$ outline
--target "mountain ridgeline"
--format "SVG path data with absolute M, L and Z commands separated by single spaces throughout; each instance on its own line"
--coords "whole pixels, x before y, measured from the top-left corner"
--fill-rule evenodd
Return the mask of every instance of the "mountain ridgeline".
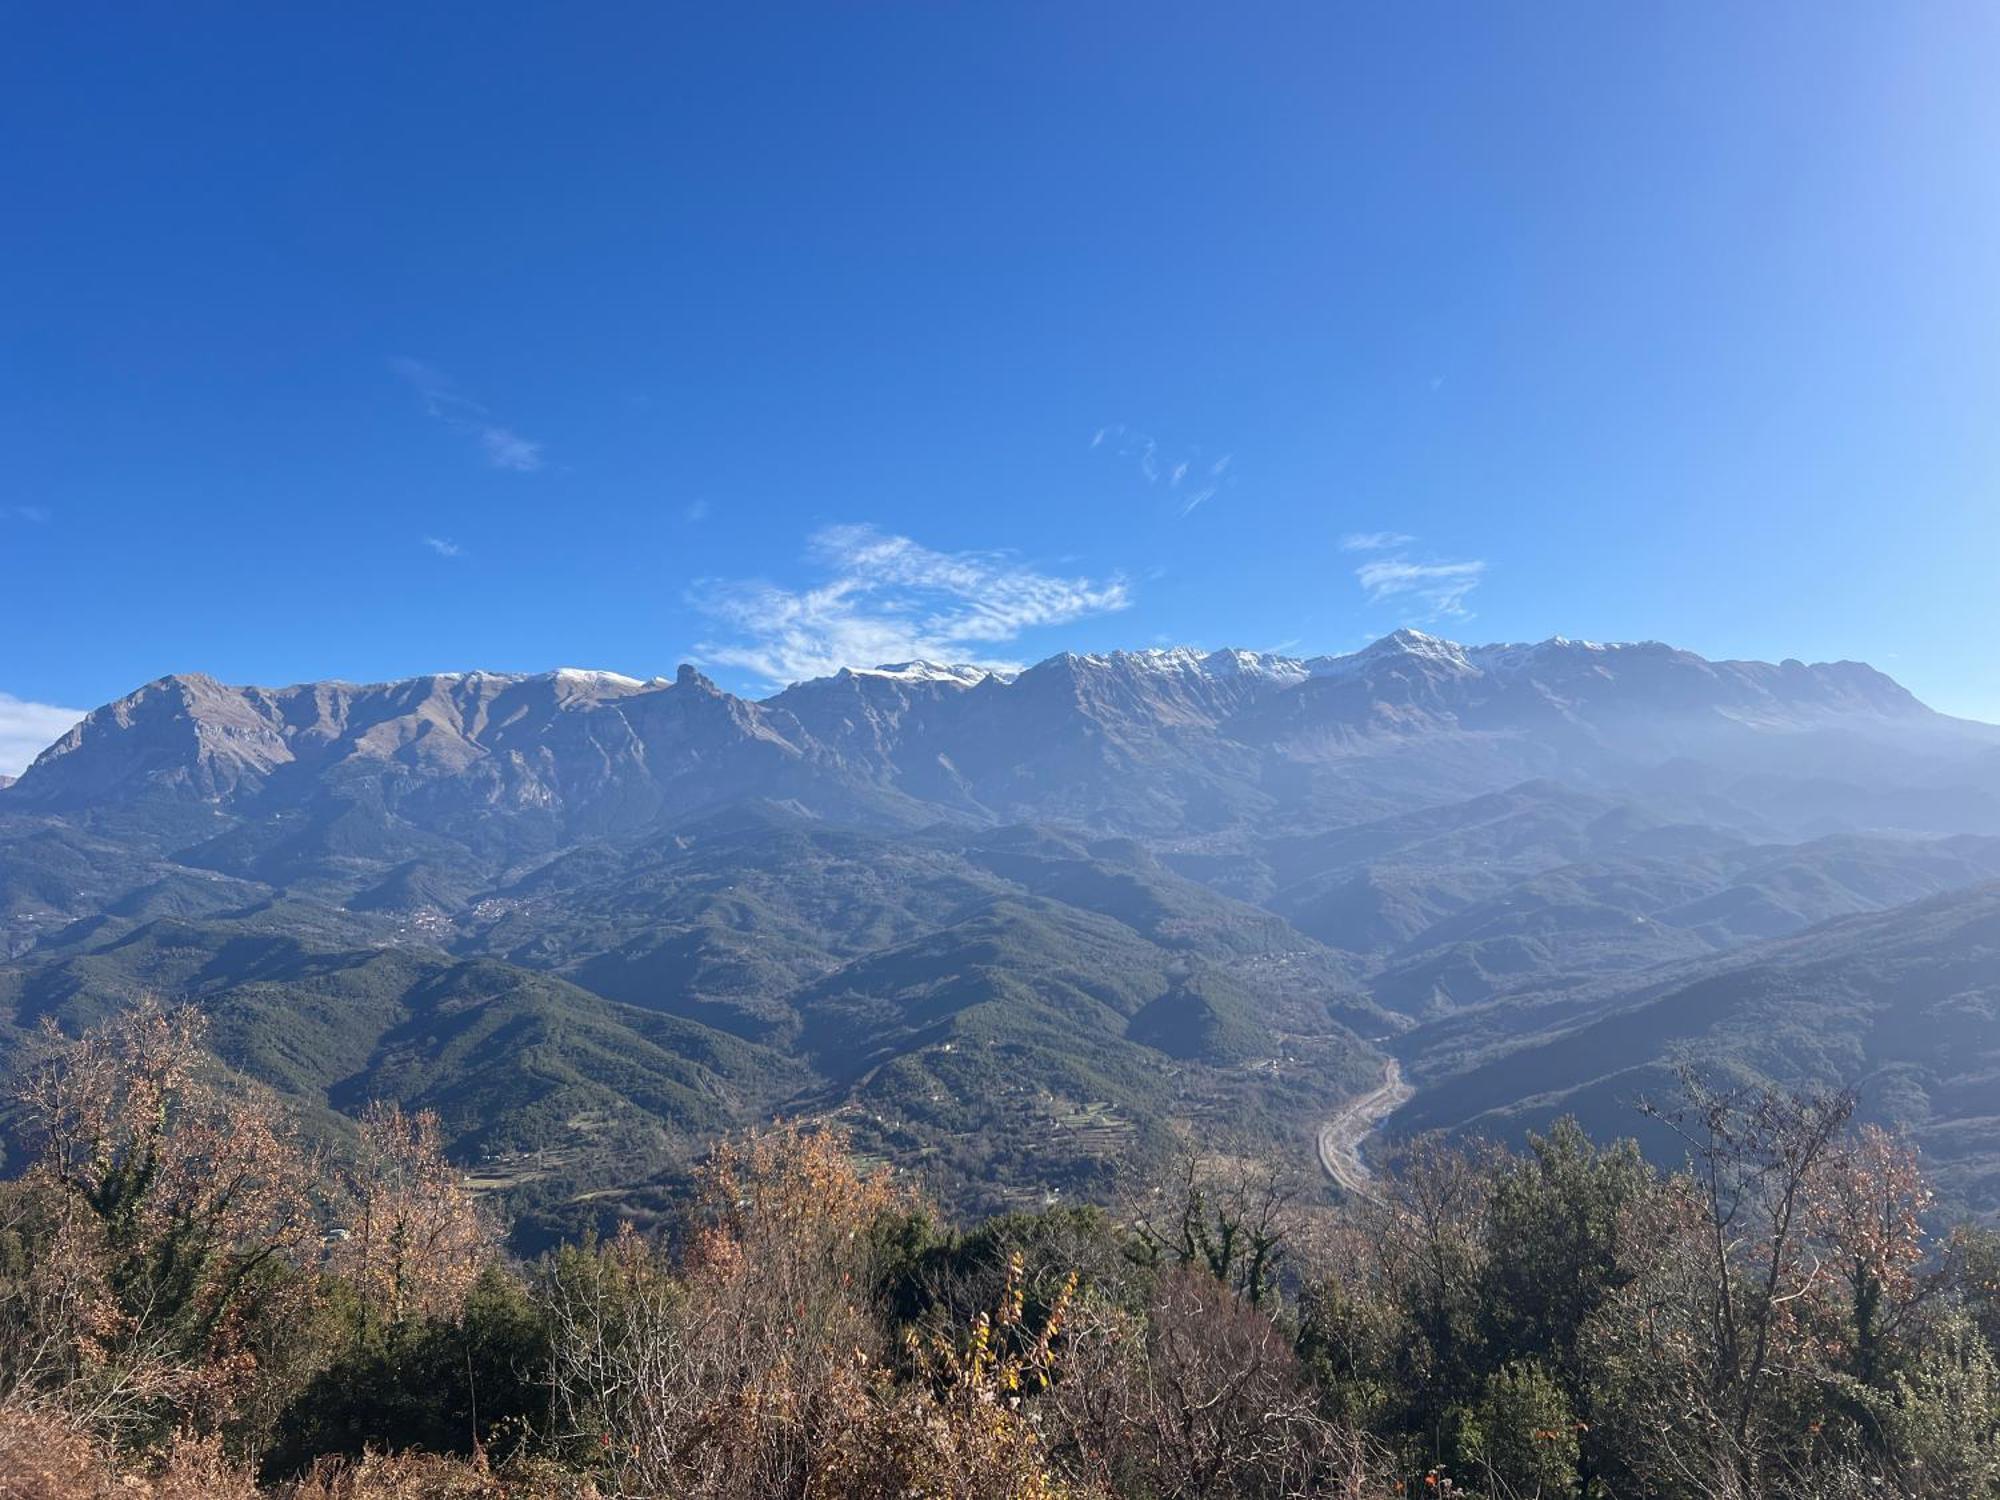
M 1403 630 L 1345 657 L 1181 650 L 1058 656 L 1016 674 L 918 662 L 836 674 L 755 701 L 725 693 L 692 667 L 648 682 L 605 672 L 443 674 L 387 684 L 235 688 L 198 675 L 166 677 L 90 714 L 0 795 L 0 1067 L 18 1066 L 44 1016 L 73 1029 L 147 991 L 198 1002 L 228 1063 L 298 1100 L 333 1132 L 372 1098 L 439 1110 L 455 1151 L 518 1211 L 556 1223 L 662 1202 L 709 1134 L 776 1113 L 844 1119 L 863 1149 L 913 1166 L 951 1200 L 982 1208 L 1102 1193 L 1186 1126 L 1289 1143 L 1309 1161 L 1316 1123 L 1399 1056 L 1418 1090 L 1389 1125 L 1516 1130 L 1574 1106 L 1608 1129 L 1683 1056 L 1738 1074 L 1862 1086 L 1867 1107 L 1912 1129 L 1970 1204 L 2000 1205 L 1999 1001 L 2000 729 L 1939 715 L 1867 665 L 1715 662 L 1658 643 L 1465 646 Z

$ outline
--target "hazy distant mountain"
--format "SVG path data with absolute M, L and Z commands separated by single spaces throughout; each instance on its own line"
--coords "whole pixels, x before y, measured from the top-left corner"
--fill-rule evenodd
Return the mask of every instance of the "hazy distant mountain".
M 1391 1038 L 1418 1078 L 1440 1077 L 1664 974 L 1812 926 L 2000 878 L 2000 729 L 1941 716 L 1863 664 L 1712 662 L 1658 643 L 1465 646 L 1404 630 L 1344 657 L 1180 650 L 1057 656 L 1015 674 L 916 661 L 815 679 L 756 702 L 723 692 L 693 668 L 646 681 L 605 672 L 443 674 L 387 684 L 241 688 L 198 675 L 166 677 L 90 714 L 0 796 L 0 1051 L 43 1012 L 78 1020 L 145 987 L 193 997 L 241 1021 L 218 1031 L 236 1062 L 326 1110 L 348 1110 L 372 1091 L 445 1102 L 458 1148 L 471 1157 L 534 1147 L 538 1168 L 500 1172 L 522 1201 L 671 1170 L 708 1130 L 773 1109 L 843 1112 L 873 1149 L 918 1162 L 983 1203 L 1095 1188 L 1178 1118 L 1307 1138 L 1317 1112 L 1368 1077 Z M 329 999 L 317 975 L 360 974 L 368 999 Z M 1451 1113 L 1420 1092 L 1411 1119 Z
M 276 690 L 228 687 L 200 675 L 165 678 L 91 714 L 40 758 L 10 793 L 11 805 L 80 811 L 160 796 L 261 813 L 330 796 L 379 796 L 386 811 L 432 822 L 468 810 L 507 812 L 565 835 L 684 815 L 752 796 L 792 802 L 812 814 L 898 827 L 946 816 L 972 820 L 1055 819 L 1159 835 L 1352 822 L 1357 811 L 1381 812 L 1551 774 L 1607 785 L 1657 780 L 1656 794 L 1742 794 L 1762 776 L 1790 776 L 1779 821 L 1851 820 L 1928 828 L 1982 819 L 2000 832 L 2000 802 L 1955 778 L 1993 765 L 2000 733 L 1932 713 L 1887 677 L 1859 664 L 1713 663 L 1663 645 L 1600 646 L 1570 641 L 1471 648 L 1402 630 L 1351 656 L 1301 659 L 1238 651 L 1063 654 L 1013 676 L 915 663 L 805 682 L 759 703 L 725 694 L 688 666 L 672 682 L 567 670 L 545 675 L 449 674 L 381 685 L 311 684 Z

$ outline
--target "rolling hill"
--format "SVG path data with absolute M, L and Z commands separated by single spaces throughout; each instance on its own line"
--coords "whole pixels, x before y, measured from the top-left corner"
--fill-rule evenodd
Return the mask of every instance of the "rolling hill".
M 1715 662 L 1656 643 L 1467 647 L 1404 630 L 1344 657 L 1168 650 L 1057 657 L 1015 674 L 913 662 L 804 682 L 759 702 L 725 694 L 693 667 L 645 680 L 604 672 L 444 674 L 388 684 L 237 688 L 197 675 L 164 678 L 92 713 L 0 795 L 0 1068 L 19 1065 L 43 1016 L 71 1029 L 147 990 L 203 1005 L 227 1062 L 295 1098 L 328 1131 L 376 1096 L 439 1109 L 456 1152 L 517 1208 L 546 1217 L 595 1213 L 664 1189 L 711 1134 L 779 1112 L 843 1118 L 866 1149 L 926 1173 L 947 1200 L 982 1208 L 1105 1191 L 1186 1128 L 1243 1135 L 1309 1160 L 1314 1124 L 1399 1055 L 1419 1089 L 1393 1126 L 1516 1129 L 1561 1107 L 1627 1130 L 1619 1099 L 1698 1044 L 1746 1073 L 1807 1080 L 1870 1078 L 1874 1105 L 1937 1144 L 1967 1200 L 2000 1202 L 2000 1144 L 1985 1126 L 1979 906 L 2000 876 L 2000 730 L 1938 715 L 1865 665 Z M 1912 976 L 1951 972 L 1963 983 L 1943 995 Z

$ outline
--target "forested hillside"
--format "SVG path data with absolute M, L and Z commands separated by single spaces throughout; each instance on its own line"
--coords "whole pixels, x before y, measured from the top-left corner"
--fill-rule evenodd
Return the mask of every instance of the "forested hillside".
M 1936 714 L 1864 665 L 1714 662 L 1658 644 L 1465 647 L 1406 630 L 1344 657 L 1174 650 L 1057 657 L 1016 675 L 914 662 L 813 680 L 757 702 L 726 694 L 693 669 L 649 682 L 602 672 L 445 675 L 386 684 L 234 688 L 197 675 L 163 679 L 91 714 L 0 795 L 0 1071 L 13 1071 L 44 1018 L 72 1033 L 147 994 L 199 1004 L 227 1065 L 281 1093 L 337 1149 L 371 1100 L 437 1112 L 447 1149 L 505 1209 L 522 1247 L 667 1211 L 714 1134 L 779 1116 L 841 1123 L 861 1152 L 916 1173 L 956 1212 L 1104 1199 L 1163 1162 L 1186 1132 L 1259 1139 L 1278 1157 L 1309 1163 L 1318 1126 L 1397 1057 L 1418 1091 L 1390 1133 L 1447 1124 L 1509 1135 L 1568 1108 L 1621 1133 L 1628 1105 L 1690 1051 L 1748 1081 L 1860 1087 L 1867 1117 L 1914 1130 L 1960 1204 L 2000 1203 L 1981 1017 L 1992 1003 L 1977 932 L 1921 903 L 2000 879 L 2000 731 Z M 1791 989 L 1731 983 L 1730 1020 L 1668 996 L 1751 963 L 1782 967 Z M 1849 942 L 1838 921 L 1878 913 L 1868 964 L 1798 965 Z M 1955 963 L 1962 990 L 1931 996 L 1919 974 Z

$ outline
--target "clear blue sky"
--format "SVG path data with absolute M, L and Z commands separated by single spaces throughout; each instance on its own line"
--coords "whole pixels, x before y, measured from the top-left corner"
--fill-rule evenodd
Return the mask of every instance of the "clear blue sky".
M 905 648 L 996 660 L 1165 641 L 1339 651 L 1407 622 L 1463 639 L 1664 638 L 1713 655 L 1870 659 L 1945 709 L 2000 719 L 1994 646 L 2000 518 L 2000 11 L 1988 5 L 1148 4 L 33 6 L 14 9 L 0 63 L 5 202 L 0 265 L 0 694 L 84 708 L 173 669 L 257 682 L 580 664 L 651 676 L 697 656 L 728 686 Z

